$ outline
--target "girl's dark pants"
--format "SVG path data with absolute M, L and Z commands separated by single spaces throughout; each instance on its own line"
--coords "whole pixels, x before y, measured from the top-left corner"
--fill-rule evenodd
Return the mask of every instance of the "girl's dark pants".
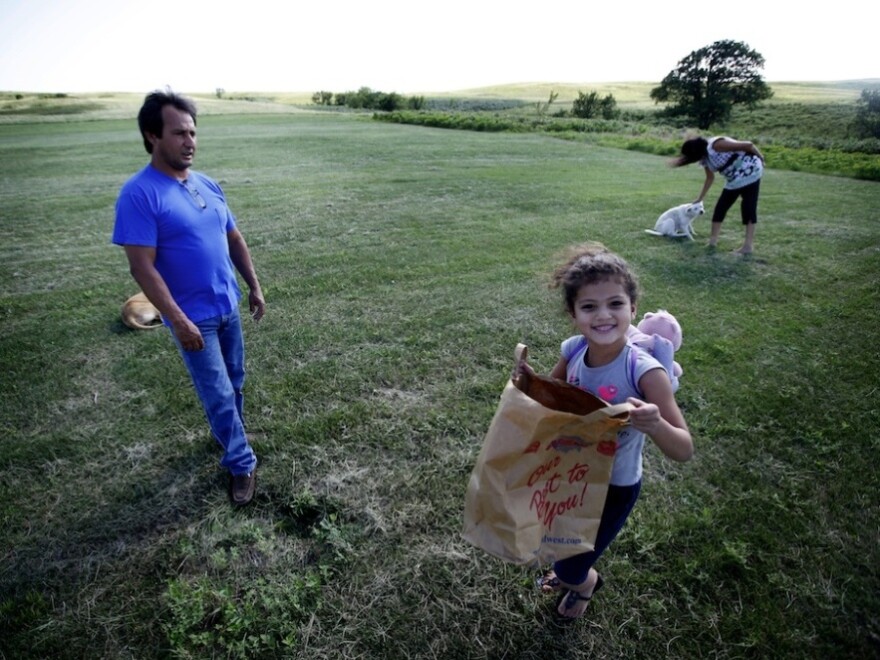
M 760 180 L 739 189 L 723 189 L 714 209 L 712 220 L 713 223 L 719 223 L 723 221 L 727 213 L 738 197 L 742 196 L 741 210 L 742 222 L 744 225 L 757 223 L 757 209 L 760 184 Z
M 554 565 L 554 570 L 558 578 L 567 584 L 578 585 L 586 581 L 589 570 L 622 529 L 639 496 L 641 481 L 631 486 L 619 486 L 609 485 L 606 499 L 595 543 L 594 550 L 557 561 Z

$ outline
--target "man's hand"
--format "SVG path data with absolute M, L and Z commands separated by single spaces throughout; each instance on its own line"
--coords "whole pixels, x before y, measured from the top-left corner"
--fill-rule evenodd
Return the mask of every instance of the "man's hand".
M 251 314 L 254 321 L 259 321 L 263 316 L 265 312 L 265 308 L 266 304 L 261 291 L 258 287 L 257 289 L 251 289 L 248 296 L 249 308 Z
M 205 345 L 204 340 L 197 326 L 191 322 L 188 318 L 184 318 L 183 320 L 173 324 L 172 329 L 174 333 L 184 350 L 189 351 L 200 351 L 204 349 Z

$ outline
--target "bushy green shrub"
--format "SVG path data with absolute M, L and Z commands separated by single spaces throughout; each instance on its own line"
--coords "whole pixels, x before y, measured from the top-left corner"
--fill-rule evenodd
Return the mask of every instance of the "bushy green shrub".
M 398 94 L 393 92 L 386 94 L 380 92 L 376 95 L 374 108 L 387 112 L 397 110 L 403 106 L 403 97 Z
M 328 106 L 332 104 L 333 97 L 333 93 L 328 91 L 318 91 L 313 94 L 311 99 L 314 104 Z
M 875 160 L 871 162 L 863 162 L 855 164 L 853 171 L 853 178 L 872 181 L 880 181 L 880 161 Z
M 407 99 L 395 92 L 386 93 L 373 90 L 368 87 L 362 87 L 356 91 L 339 92 L 335 94 L 328 91 L 315 92 L 312 96 L 312 103 L 327 106 L 332 105 L 348 107 L 354 109 L 378 110 L 386 112 L 391 112 L 402 109 L 420 110 L 425 104 L 425 98 L 421 96 L 414 96 Z
M 864 138 L 872 137 L 875 138 L 880 138 L 880 89 L 870 90 L 866 89 L 862 91 L 861 96 L 857 104 L 857 109 L 854 127 L 858 136 Z
M 586 119 L 597 117 L 601 117 L 604 119 L 615 119 L 619 114 L 617 107 L 617 103 L 611 93 L 600 99 L 598 92 L 592 90 L 588 95 L 581 91 L 573 102 L 571 111 L 574 116 Z

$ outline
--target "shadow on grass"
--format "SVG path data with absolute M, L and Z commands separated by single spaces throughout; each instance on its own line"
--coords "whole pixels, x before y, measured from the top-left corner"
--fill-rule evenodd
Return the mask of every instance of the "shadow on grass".
M 19 477 L 41 482 L 42 496 L 31 487 L 33 497 L 56 501 L 48 515 L 24 515 L 8 531 L 9 552 L 14 556 L 15 572 L 4 571 L 0 579 L 0 622 L 4 631 L 0 649 L 8 657 L 30 657 L 41 656 L 72 657 L 79 653 L 65 644 L 64 617 L 59 618 L 57 610 L 89 611 L 96 621 L 116 615 L 104 611 L 100 595 L 108 590 L 130 602 L 157 601 L 165 587 L 163 578 L 177 555 L 180 533 L 200 521 L 214 509 L 217 490 L 225 494 L 226 480 L 219 470 L 206 470 L 217 458 L 200 443 L 193 443 L 185 453 L 177 450 L 154 466 L 127 465 L 124 457 L 110 457 L 100 465 L 73 452 L 66 458 L 56 458 L 61 464 L 56 470 L 51 462 L 26 472 Z M 69 478 L 70 470 L 63 467 L 71 461 L 82 463 L 75 480 Z M 111 576 L 126 575 L 124 584 Z

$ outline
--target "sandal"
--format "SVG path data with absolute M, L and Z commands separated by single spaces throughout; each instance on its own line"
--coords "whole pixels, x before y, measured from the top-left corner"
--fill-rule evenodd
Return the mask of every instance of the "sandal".
M 557 601 L 557 607 L 556 612 L 558 617 L 565 621 L 573 621 L 581 617 L 585 613 L 586 609 L 579 616 L 569 617 L 558 613 L 558 606 L 562 604 L 565 610 L 569 610 L 576 606 L 579 600 L 589 602 L 596 593 L 603 587 L 604 581 L 600 574 L 595 585 L 590 595 L 585 595 L 579 592 L 570 589 L 566 594 L 562 594 Z

